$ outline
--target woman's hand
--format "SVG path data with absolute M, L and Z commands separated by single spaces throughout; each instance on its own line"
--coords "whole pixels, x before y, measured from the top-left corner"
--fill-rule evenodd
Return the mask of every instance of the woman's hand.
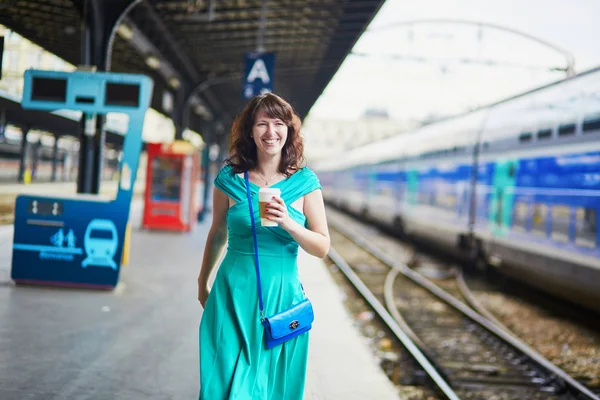
M 205 308 L 206 303 L 209 293 L 209 291 L 204 284 L 203 286 L 199 281 L 198 284 L 198 300 L 203 308 Z
M 290 218 L 287 207 L 282 198 L 272 197 L 271 201 L 266 205 L 267 219 L 278 223 L 280 227 L 287 231 L 292 227 L 295 222 Z

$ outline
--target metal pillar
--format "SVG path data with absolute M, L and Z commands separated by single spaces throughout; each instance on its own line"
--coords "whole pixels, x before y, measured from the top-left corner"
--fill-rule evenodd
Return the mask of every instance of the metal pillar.
M 175 126 L 175 140 L 181 140 L 183 137 L 183 132 L 189 125 L 189 115 L 185 115 L 190 112 L 190 105 L 186 103 L 186 99 L 190 96 L 189 90 L 183 87 L 176 92 L 174 105 L 171 113 L 171 117 Z
M 94 138 L 93 154 L 94 162 L 92 165 L 92 176 L 91 189 L 92 193 L 99 193 L 100 189 L 100 183 L 102 179 L 102 174 L 104 163 L 106 132 L 104 128 L 104 122 L 106 118 L 104 115 L 98 115 L 96 121 L 96 134 Z
M 0 112 L 0 141 L 3 141 L 5 138 L 6 127 L 7 123 L 6 116 L 6 111 L 5 109 L 1 109 Z
M 93 136 L 96 132 L 90 129 L 92 123 L 87 123 L 86 121 L 93 117 L 85 114 L 82 117 L 82 131 L 80 135 L 80 144 L 78 156 L 77 193 L 93 193 L 92 188 L 94 165 L 94 146 Z
M 210 167 L 209 152 L 209 143 L 206 143 L 204 148 L 202 152 L 202 170 L 203 174 L 202 178 L 204 182 L 204 189 L 202 195 L 201 193 L 203 206 L 197 217 L 198 222 L 203 222 L 206 215 L 206 211 L 208 207 L 207 202 L 208 198 L 209 186 L 209 171 Z
M 20 158 L 18 176 L 18 182 L 21 183 L 24 181 L 25 166 L 25 162 L 27 150 L 27 138 L 29 129 L 29 127 L 22 128 L 22 135 L 20 149 Z
M 61 163 L 62 166 L 61 171 L 61 181 L 66 181 L 70 172 L 70 167 L 72 156 L 73 158 L 72 153 L 67 151 L 62 154 L 62 158 Z
M 91 188 L 93 165 L 93 145 L 92 136 L 96 133 L 91 131 L 88 122 L 86 130 L 86 122 L 94 116 L 83 113 L 80 122 L 81 129 L 79 137 L 79 142 L 77 184 L 77 193 L 93 193 Z M 85 65 L 91 65 L 92 53 L 92 34 L 90 25 L 90 0 L 84 0 L 82 5 L 81 32 L 82 36 L 81 41 L 82 45 L 81 50 L 81 59 L 80 64 Z
M 81 7 L 82 35 L 81 64 L 95 67 L 99 71 L 105 71 L 107 62 L 107 51 L 112 31 L 124 10 L 134 2 L 131 0 L 83 0 Z M 99 193 L 104 153 L 105 135 L 104 124 L 105 116 L 84 115 L 81 122 L 80 145 L 77 184 L 77 193 Z
M 206 122 L 206 129 L 202 129 L 205 134 L 205 146 L 202 153 L 203 181 L 204 179 L 204 190 L 202 194 L 203 203 L 203 207 L 200 213 L 198 213 L 197 220 L 202 223 L 210 208 L 209 204 L 207 204 L 208 200 L 208 196 L 210 189 L 210 171 L 212 163 L 210 151 L 211 146 L 216 143 L 216 128 L 215 124 L 211 122 Z
M 32 181 L 36 180 L 37 178 L 37 172 L 39 160 L 39 156 L 41 145 L 42 147 L 41 139 L 38 139 L 38 141 L 34 143 L 32 147 L 31 168 L 31 177 Z
M 52 155 L 52 167 L 51 178 L 51 182 L 56 182 L 57 167 L 58 147 L 59 135 L 55 134 L 54 137 L 54 141 Z

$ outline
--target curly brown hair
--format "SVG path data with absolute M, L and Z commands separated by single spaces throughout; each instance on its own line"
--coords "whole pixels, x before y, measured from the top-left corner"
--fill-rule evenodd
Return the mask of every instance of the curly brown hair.
M 229 148 L 229 157 L 226 161 L 232 168 L 234 173 L 241 173 L 256 168 L 258 162 L 256 145 L 252 137 L 252 132 L 256 116 L 261 109 L 268 117 L 281 119 L 287 126 L 287 139 L 282 149 L 282 156 L 278 171 L 288 177 L 295 171 L 301 168 L 304 162 L 304 148 L 303 139 L 300 132 L 301 122 L 291 105 L 279 96 L 271 93 L 267 93 L 253 97 L 241 113 L 236 117 L 232 125 Z

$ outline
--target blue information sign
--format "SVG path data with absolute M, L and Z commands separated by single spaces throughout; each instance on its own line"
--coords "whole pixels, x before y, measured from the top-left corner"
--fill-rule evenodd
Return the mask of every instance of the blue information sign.
M 114 200 L 104 200 L 87 196 L 67 197 L 55 196 L 19 195 L 16 200 L 11 278 L 18 283 L 39 283 L 66 286 L 78 286 L 114 288 L 118 281 L 126 229 L 141 149 L 144 117 L 152 96 L 153 84 L 151 79 L 142 75 L 116 73 L 64 72 L 29 70 L 25 72 L 22 108 L 44 110 L 69 109 L 82 111 L 89 114 L 124 113 L 129 116 L 128 130 L 124 139 L 120 178 L 117 195 Z
M 249 99 L 257 95 L 272 91 L 273 89 L 274 68 L 275 58 L 274 53 L 245 53 L 245 66 L 243 88 L 243 96 L 245 99 Z

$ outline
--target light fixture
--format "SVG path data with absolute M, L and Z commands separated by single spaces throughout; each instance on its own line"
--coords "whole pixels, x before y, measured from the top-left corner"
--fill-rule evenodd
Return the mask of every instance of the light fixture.
M 117 32 L 123 39 L 127 40 L 131 40 L 134 34 L 133 31 L 127 24 L 122 23 L 117 27 Z
M 204 105 L 200 104 L 196 104 L 194 108 L 194 112 L 200 116 L 206 115 L 207 111 Z
M 174 101 L 173 96 L 169 91 L 165 90 L 163 93 L 162 102 L 162 106 L 163 110 L 169 113 L 173 110 Z
M 160 60 L 155 56 L 153 55 L 149 55 L 151 56 L 147 56 L 145 60 L 146 64 L 152 69 L 155 70 L 159 68 L 161 64 Z
M 106 155 L 108 159 L 113 160 L 117 158 L 117 151 L 113 149 L 107 149 Z
M 172 88 L 177 89 L 180 87 L 181 83 L 176 77 L 170 77 L 168 81 L 169 84 Z

